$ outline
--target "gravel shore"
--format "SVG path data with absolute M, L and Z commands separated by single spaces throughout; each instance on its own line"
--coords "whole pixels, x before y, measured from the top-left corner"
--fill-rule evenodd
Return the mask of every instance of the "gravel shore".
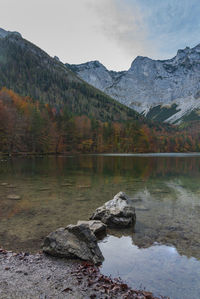
M 139 291 L 135 291 L 131 289 L 119 279 L 112 279 L 101 274 L 98 267 L 85 262 L 65 260 L 51 257 L 41 253 L 33 255 L 26 253 L 15 253 L 1 249 L 0 250 L 0 299 L 58 299 L 71 298 L 75 299 L 84 298 L 121 298 L 155 299 L 150 292 Z

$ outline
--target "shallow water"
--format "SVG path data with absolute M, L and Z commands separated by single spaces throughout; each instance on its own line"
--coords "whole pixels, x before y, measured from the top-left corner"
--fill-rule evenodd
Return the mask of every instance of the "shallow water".
M 93 211 L 120 191 L 125 191 L 135 203 L 137 220 L 134 230 L 115 230 L 109 231 L 109 236 L 100 244 L 105 260 L 102 267 L 103 273 L 121 277 L 134 287 L 142 288 L 177 299 L 184 298 L 200 298 L 200 158 L 199 154 L 189 155 L 159 155 L 149 154 L 147 155 L 102 155 L 59 157 L 20 157 L 7 160 L 3 157 L 0 163 L 0 245 L 5 248 L 14 250 L 37 251 L 40 247 L 43 238 L 51 231 L 61 226 L 65 226 L 78 220 L 89 218 Z M 11 194 L 19 195 L 21 200 L 12 200 L 7 198 Z
M 149 248 L 139 249 L 132 241 L 131 237 L 125 236 L 118 238 L 110 235 L 100 246 L 105 258 L 105 262 L 102 267 L 102 272 L 108 275 L 112 275 L 114 277 L 122 277 L 128 284 L 140 289 L 150 290 L 155 293 L 153 294 L 160 295 L 160 294 L 170 296 L 170 298 L 184 299 L 195 298 L 200 298 L 200 287 L 199 283 L 200 273 L 200 264 L 198 260 L 194 258 L 188 258 L 185 256 L 181 256 L 177 251 L 175 247 L 155 244 Z

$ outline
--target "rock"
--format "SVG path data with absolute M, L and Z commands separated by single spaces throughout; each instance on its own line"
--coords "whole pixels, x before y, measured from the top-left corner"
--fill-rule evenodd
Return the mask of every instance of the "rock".
M 70 259 L 79 258 L 83 260 L 91 261 L 95 264 L 103 263 L 102 262 L 104 259 L 102 254 L 98 246 L 96 237 L 89 228 L 89 227 L 83 224 L 78 225 L 69 225 L 65 228 L 60 228 L 55 231 L 51 233 L 45 238 L 43 246 L 43 251 L 53 256 L 68 258 Z
M 107 202 L 102 206 L 96 209 L 96 210 L 90 219 L 95 220 L 100 220 L 104 223 L 111 227 L 128 227 L 135 224 L 136 218 L 135 209 L 133 206 L 131 201 L 127 195 L 123 192 L 119 192 L 113 199 Z
M 7 199 L 16 200 L 20 200 L 21 198 L 21 196 L 15 194 L 11 194 L 7 196 Z
M 55 56 L 54 55 L 54 59 L 59 62 L 60 62 L 60 61 L 59 57 Z
M 65 183 L 60 185 L 63 187 L 70 187 L 74 185 L 70 183 L 69 183 Z
M 78 223 L 76 224 L 80 225 L 82 224 L 87 226 L 97 237 L 101 235 L 106 235 L 106 233 L 107 225 L 102 222 L 98 220 L 92 220 L 88 221 L 78 221 Z
M 40 188 L 37 190 L 42 191 L 49 191 L 51 189 L 48 187 L 42 187 L 44 188 Z

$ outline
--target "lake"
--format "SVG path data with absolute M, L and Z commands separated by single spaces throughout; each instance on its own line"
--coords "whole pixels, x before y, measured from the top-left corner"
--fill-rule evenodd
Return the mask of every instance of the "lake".
M 175 299 L 200 298 L 200 154 L 178 154 L 108 155 L 96 155 L 33 157 L 0 158 L 0 246 L 8 250 L 36 252 L 40 250 L 41 242 L 48 233 L 60 227 L 71 223 L 75 224 L 79 220 L 87 220 L 96 208 L 112 198 L 118 191 L 124 191 L 134 202 L 136 210 L 137 220 L 134 229 L 109 230 L 106 238 L 99 243 L 105 259 L 100 271 L 107 275 L 119 276 L 134 288 L 143 289 Z M 10 194 L 15 194 L 21 197 L 20 201 L 9 199 Z

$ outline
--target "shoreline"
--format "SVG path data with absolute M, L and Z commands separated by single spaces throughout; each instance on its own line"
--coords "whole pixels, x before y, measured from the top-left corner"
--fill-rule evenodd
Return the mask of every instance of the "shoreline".
M 116 298 L 155 299 L 159 299 L 150 292 L 139 290 L 134 290 L 131 288 L 119 278 L 113 278 L 102 275 L 99 268 L 90 263 L 77 260 L 68 260 L 49 256 L 41 252 L 36 254 L 22 253 L 17 253 L 0 249 L 0 275 L 1 279 L 0 284 L 0 299 L 55 299 L 74 298 L 78 299 L 85 298 L 102 298 Z M 164 299 L 167 297 L 160 297 Z
M 64 156 L 62 157 L 73 156 L 85 155 L 88 156 L 116 156 L 144 156 L 150 157 L 157 156 L 166 157 L 183 155 L 184 156 L 195 156 L 195 155 L 199 156 L 200 152 L 183 151 L 181 152 L 59 152 L 61 153 L 50 152 L 42 153 L 44 152 L 38 153 L 24 152 L 20 152 L 6 153 L 0 152 L 0 158 L 7 157 L 32 157 L 30 156 L 37 157 L 44 157 L 48 156 L 59 157 Z

